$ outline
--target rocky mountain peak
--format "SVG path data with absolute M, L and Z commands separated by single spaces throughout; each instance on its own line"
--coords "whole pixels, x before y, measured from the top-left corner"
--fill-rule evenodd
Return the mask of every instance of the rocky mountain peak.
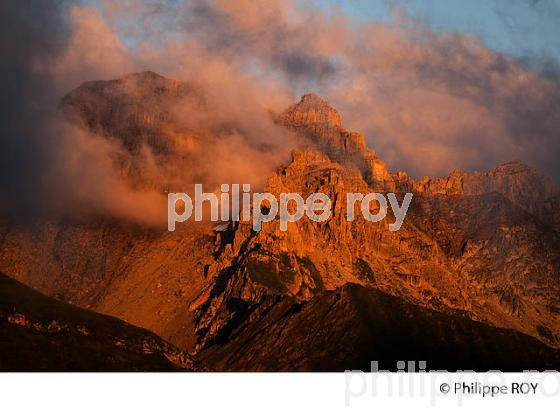
M 279 116 L 279 122 L 285 125 L 297 128 L 303 127 L 312 129 L 317 132 L 342 130 L 343 126 L 340 114 L 325 101 L 315 94 L 305 94 L 298 103 L 293 104 Z
M 314 94 L 304 94 L 298 103 L 293 104 L 285 111 L 277 117 L 277 122 L 305 137 L 308 143 L 327 155 L 333 161 L 343 164 L 355 166 L 362 174 L 365 180 L 371 185 L 377 188 L 384 189 L 388 187 L 394 188 L 395 183 L 384 162 L 376 156 L 374 151 L 367 147 L 364 136 L 360 133 L 346 130 L 343 126 L 341 116 L 327 101 Z
M 116 98 L 120 101 L 122 99 L 127 99 L 129 104 L 141 104 L 145 98 L 150 102 L 157 102 L 162 103 L 161 98 L 181 98 L 193 93 L 195 91 L 193 84 L 187 83 L 173 79 L 169 79 L 151 71 L 145 71 L 143 72 L 131 73 L 114 80 L 102 81 L 89 81 L 84 83 L 64 97 L 62 102 L 63 106 L 79 100 L 96 97 L 98 99 L 103 98 Z M 95 101 L 97 104 L 101 101 Z
M 68 93 L 61 101 L 62 108 L 68 117 L 83 124 L 91 131 L 120 140 L 126 148 L 132 152 L 137 152 L 143 144 L 149 146 L 155 154 L 166 154 L 172 150 L 173 142 L 166 133 L 166 129 L 179 129 L 180 120 L 174 111 L 175 106 L 187 103 L 197 105 L 203 104 L 204 97 L 198 87 L 193 83 L 169 79 L 151 71 L 145 71 L 126 75 L 117 79 L 105 81 L 88 81 Z

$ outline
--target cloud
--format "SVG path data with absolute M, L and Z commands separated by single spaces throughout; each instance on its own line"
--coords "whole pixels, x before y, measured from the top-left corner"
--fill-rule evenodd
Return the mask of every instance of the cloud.
M 134 64 L 130 54 L 120 39 L 117 32 L 107 24 L 96 10 L 90 7 L 85 7 L 73 5 L 68 9 L 69 17 L 69 28 L 71 35 L 66 39 L 65 48 L 61 50 L 59 58 L 49 68 L 54 79 L 58 81 L 57 87 L 60 91 L 65 93 L 79 85 L 85 79 L 89 80 L 110 79 L 117 78 L 130 71 L 134 70 Z
M 164 218 L 158 208 L 166 203 L 161 194 L 151 191 L 133 189 L 120 177 L 112 159 L 122 151 L 122 147 L 70 124 L 62 117 L 59 108 L 61 93 L 59 86 L 69 84 L 64 80 L 94 73 L 99 75 L 101 67 L 107 67 L 104 59 L 107 55 L 97 48 L 100 44 L 87 40 L 89 34 L 97 33 L 103 25 L 89 14 L 77 12 L 69 2 L 19 2 L 7 1 L 0 4 L 0 77 L 2 92 L 0 96 L 0 199 L 0 215 L 16 222 L 27 223 L 39 217 L 89 217 L 100 214 L 132 221 L 153 224 L 164 223 Z M 80 22 L 79 27 L 68 24 L 67 9 L 76 23 Z
M 363 132 L 369 143 L 393 169 L 403 169 L 417 176 L 447 174 L 451 169 L 483 170 L 513 159 L 521 159 L 539 168 L 559 181 L 560 171 L 556 158 L 560 150 L 560 139 L 556 136 L 559 125 L 560 83 L 556 66 L 550 62 L 546 73 L 542 73 L 504 54 L 490 50 L 474 37 L 459 33 L 436 32 L 405 15 L 397 7 L 392 24 L 359 22 L 340 13 L 327 16 L 319 9 L 299 9 L 292 3 L 274 2 L 270 8 L 235 5 L 223 1 L 195 2 L 185 12 L 185 36 L 195 36 L 199 47 L 218 58 L 225 58 L 229 64 L 242 66 L 247 60 L 253 63 L 261 80 L 280 78 L 289 95 L 311 90 L 325 97 L 340 111 L 348 128 Z
M 512 159 L 523 159 L 560 181 L 560 168 L 557 159 L 560 148 L 560 70 L 551 62 L 545 72 L 536 71 L 531 65 L 486 48 L 481 42 L 467 34 L 436 32 L 397 11 L 391 24 L 359 21 L 339 11 L 326 14 L 319 8 L 288 1 L 231 1 L 220 0 L 180 2 L 126 0 L 122 2 L 103 0 L 92 6 L 57 1 L 36 3 L 2 2 L 1 8 L 1 114 L 0 189 L 3 212 L 28 214 L 40 207 L 51 213 L 101 214 L 151 223 L 158 219 L 162 186 L 183 186 L 201 179 L 212 186 L 230 182 L 250 182 L 258 186 L 275 167 L 287 159 L 290 149 L 298 143 L 291 134 L 273 124 L 271 112 L 280 112 L 305 92 L 316 92 L 341 112 L 346 128 L 364 133 L 369 144 L 394 170 L 405 170 L 416 176 L 447 174 L 451 169 L 482 170 Z M 61 96 L 83 81 L 116 78 L 128 73 L 147 69 L 194 84 L 204 102 L 186 100 L 163 108 L 176 118 L 175 126 L 164 131 L 173 143 L 172 156 L 163 157 L 145 144 L 133 152 L 118 139 L 108 139 L 66 123 L 57 110 Z M 116 158 L 143 169 L 144 185 L 123 179 Z M 197 138 L 197 147 L 188 142 Z
M 485 48 L 479 41 L 466 35 L 434 33 L 426 29 L 404 31 L 398 34 L 385 32 L 391 28 L 376 29 L 377 38 L 391 38 L 390 42 L 373 43 L 353 59 L 360 61 L 358 72 L 353 65 L 350 84 L 330 88 L 331 98 L 346 115 L 350 125 L 365 132 L 371 145 L 394 167 L 406 169 L 416 175 L 441 175 L 456 167 L 468 170 L 483 170 L 513 159 L 522 159 L 559 180 L 560 169 L 555 158 L 560 149 L 560 141 L 556 135 L 560 119 L 557 110 L 560 101 L 558 77 L 541 75 L 508 57 Z
M 435 32 L 399 12 L 393 24 L 360 23 L 343 16 L 327 17 L 316 9 L 289 19 L 288 13 L 274 10 L 261 16 L 245 17 L 239 9 L 226 6 L 221 2 L 204 2 L 204 13 L 194 14 L 197 24 L 188 26 L 201 29 L 208 48 L 221 54 L 220 39 L 227 38 L 224 48 L 236 51 L 230 58 L 253 59 L 263 65 L 264 77 L 279 69 L 293 92 L 308 87 L 325 97 L 340 111 L 348 127 L 364 133 L 370 145 L 395 169 L 403 169 L 415 175 L 443 175 L 455 168 L 482 170 L 516 158 L 523 159 L 560 181 L 560 168 L 556 160 L 560 150 L 560 140 L 557 135 L 560 122 L 558 111 L 560 100 L 558 76 L 544 75 L 505 55 L 488 49 L 477 39 L 466 34 Z M 300 71 L 290 68 L 291 55 L 303 61 L 320 62 Z

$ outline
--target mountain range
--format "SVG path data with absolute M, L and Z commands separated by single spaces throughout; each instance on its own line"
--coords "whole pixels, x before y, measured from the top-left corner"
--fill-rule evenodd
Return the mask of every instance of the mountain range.
M 45 295 L 39 294 L 5 277 L 0 282 L 6 296 L 0 315 L 4 343 L 29 354 L 11 356 L 3 349 L 0 368 L 21 370 L 102 369 L 156 370 L 169 369 L 240 371 L 333 371 L 369 368 L 372 360 L 390 367 L 403 360 L 427 361 L 428 369 L 506 370 L 510 371 L 560 369 L 560 193 L 553 182 L 537 170 L 516 160 L 483 172 L 452 171 L 449 176 L 414 179 L 403 171 L 392 171 L 366 143 L 364 135 L 345 129 L 340 114 L 318 95 L 308 93 L 281 113 L 268 112 L 270 122 L 290 145 L 291 153 L 283 162 L 272 164 L 262 187 L 266 193 L 296 192 L 305 197 L 318 191 L 327 194 L 333 204 L 331 219 L 317 224 L 304 218 L 281 231 L 278 219 L 266 224 L 256 233 L 247 222 L 213 223 L 208 221 L 183 224 L 174 232 L 101 215 L 94 218 L 47 218 L 28 225 L 5 220 L 0 223 L 0 271 Z M 240 127 L 232 122 L 200 120 L 197 113 L 209 111 L 211 104 L 197 84 L 168 79 L 152 72 L 135 73 L 116 80 L 87 82 L 63 97 L 61 107 L 68 120 L 95 136 L 123 147 L 115 154 L 114 165 L 123 181 L 136 189 L 151 189 L 161 193 L 185 190 L 193 181 L 210 183 L 214 180 L 198 159 L 202 153 L 207 159 L 219 139 Z M 351 223 L 345 218 L 345 197 L 348 192 L 395 192 L 401 201 L 406 192 L 415 194 L 401 230 L 389 232 L 394 215 L 374 224 L 359 217 Z M 90 337 L 98 355 L 88 363 L 49 364 L 53 343 L 67 343 L 67 349 L 79 349 L 76 339 Z M 113 342 L 122 339 L 129 358 L 109 365 L 106 361 L 121 353 Z M 47 321 L 61 323 L 71 337 L 45 331 Z M 263 144 L 247 162 L 270 158 L 270 146 Z M 150 359 L 138 348 L 140 340 L 149 340 L 154 347 Z M 84 325 L 89 336 L 79 333 Z

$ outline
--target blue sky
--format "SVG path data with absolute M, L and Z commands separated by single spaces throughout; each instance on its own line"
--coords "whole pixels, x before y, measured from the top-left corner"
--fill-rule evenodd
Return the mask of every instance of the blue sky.
M 463 32 L 479 37 L 486 45 L 495 50 L 507 53 L 517 58 L 548 59 L 560 62 L 560 0 L 396 0 L 316 0 L 325 8 L 337 7 L 363 20 L 376 21 L 390 21 L 392 4 L 401 7 L 407 14 L 424 22 L 436 30 Z
M 479 38 L 490 48 L 522 59 L 529 58 L 534 63 L 539 61 L 560 63 L 560 0 L 300 0 L 302 6 L 312 1 L 327 10 L 340 9 L 363 21 L 372 21 L 391 22 L 391 7 L 399 7 L 412 17 L 439 31 L 447 31 L 468 33 Z M 78 0 L 86 4 L 99 5 L 99 0 Z M 177 0 L 169 0 L 170 4 L 176 4 Z

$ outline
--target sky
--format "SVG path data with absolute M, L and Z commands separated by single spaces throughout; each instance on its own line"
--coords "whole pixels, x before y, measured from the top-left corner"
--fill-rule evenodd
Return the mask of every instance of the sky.
M 345 11 L 364 21 L 391 21 L 391 8 L 398 7 L 411 16 L 427 24 L 435 30 L 468 33 L 478 37 L 489 47 L 521 59 L 539 57 L 545 62 L 550 59 L 560 62 L 560 1 L 554 0 L 404 0 L 397 1 L 384 0 L 318 0 L 319 4 L 327 10 L 337 8 Z
M 545 63 L 549 60 L 560 62 L 560 1 L 554 0 L 387 0 L 301 0 L 303 7 L 313 4 L 319 5 L 325 12 L 342 11 L 362 21 L 391 22 L 393 9 L 400 9 L 408 15 L 428 25 L 435 30 L 468 33 L 481 39 L 488 47 L 520 59 L 540 57 Z M 98 0 L 81 0 L 81 3 L 100 7 L 103 3 Z M 124 39 L 132 44 L 138 39 L 131 37 Z M 171 0 L 166 3 L 182 3 L 175 0 Z

